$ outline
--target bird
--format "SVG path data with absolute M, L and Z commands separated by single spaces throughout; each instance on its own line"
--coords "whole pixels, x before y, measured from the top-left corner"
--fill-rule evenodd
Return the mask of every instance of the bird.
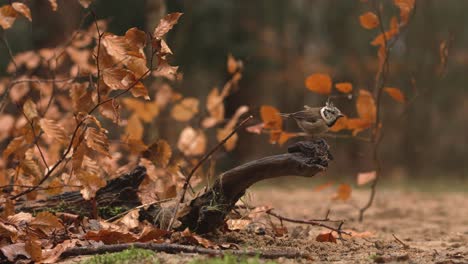
M 327 101 L 325 106 L 321 107 L 312 107 L 305 105 L 303 110 L 297 112 L 291 113 L 280 113 L 280 116 L 287 118 L 291 118 L 295 120 L 297 124 L 306 134 L 308 136 L 315 138 L 327 132 L 336 122 L 340 118 L 344 116 L 338 108 L 334 106 L 332 102 Z

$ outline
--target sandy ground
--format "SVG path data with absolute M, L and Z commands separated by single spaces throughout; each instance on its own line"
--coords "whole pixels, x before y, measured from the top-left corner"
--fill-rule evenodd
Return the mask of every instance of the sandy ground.
M 468 193 L 429 193 L 380 190 L 376 198 L 374 206 L 367 213 L 364 222 L 360 223 L 356 220 L 358 216 L 356 205 L 366 200 L 368 192 L 353 190 L 352 199 L 346 202 L 335 202 L 331 200 L 333 190 L 318 192 L 308 189 L 281 189 L 269 187 L 261 187 L 250 191 L 246 200 L 251 205 L 267 205 L 275 208 L 275 212 L 291 218 L 301 219 L 322 218 L 330 208 L 330 218 L 347 220 L 343 228 L 359 232 L 371 232 L 371 236 L 349 239 L 343 242 L 333 243 L 316 242 L 315 237 L 326 229 L 287 223 L 288 234 L 279 238 L 271 234 L 259 235 L 247 230 L 209 237 L 209 239 L 222 243 L 228 242 L 238 244 L 241 248 L 285 251 L 298 249 L 311 255 L 314 260 L 295 259 L 276 259 L 280 263 L 444 263 L 468 263 Z M 195 258 L 205 258 L 204 256 L 185 254 L 174 255 L 159 253 L 158 257 L 161 263 L 186 263 Z M 393 234 L 409 247 L 405 248 L 403 244 L 396 241 Z

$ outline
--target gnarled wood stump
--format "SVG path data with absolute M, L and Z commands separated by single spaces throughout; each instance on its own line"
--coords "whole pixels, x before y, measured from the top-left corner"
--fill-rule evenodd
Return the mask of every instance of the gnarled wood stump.
M 296 176 L 311 177 L 327 168 L 332 157 L 327 144 L 323 139 L 314 141 L 302 141 L 294 144 L 288 148 L 288 153 L 265 157 L 241 165 L 221 174 L 206 192 L 187 203 L 186 214 L 178 217 L 181 224 L 180 229 L 189 228 L 198 233 L 206 233 L 214 230 L 223 224 L 225 217 L 233 208 L 235 204 L 244 194 L 247 189 L 256 182 L 266 179 L 285 176 Z M 137 195 L 138 188 L 147 172 L 144 167 L 138 166 L 135 170 L 111 181 L 97 192 L 95 200 L 98 208 L 113 207 L 117 206 L 125 210 L 141 205 Z M 84 200 L 79 192 L 70 192 L 54 196 L 46 200 L 17 205 L 17 211 L 35 211 L 48 210 L 61 204 L 62 209 L 71 208 L 68 212 L 77 213 L 73 208 L 80 208 L 80 214 L 91 214 L 92 202 Z M 159 210 L 159 206 L 150 206 L 149 208 L 140 210 L 140 218 L 156 223 Z M 110 216 L 100 214 L 105 218 Z

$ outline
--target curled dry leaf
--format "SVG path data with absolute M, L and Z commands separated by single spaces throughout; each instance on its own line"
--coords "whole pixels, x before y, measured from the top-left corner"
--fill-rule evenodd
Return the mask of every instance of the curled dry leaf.
M 367 12 L 360 16 L 359 18 L 361 26 L 365 28 L 366 29 L 372 29 L 376 28 L 379 24 L 379 21 L 377 16 L 372 12 Z
M 274 107 L 267 105 L 263 105 L 260 109 L 260 115 L 262 120 L 264 124 L 264 128 L 266 129 L 275 130 L 282 130 L 283 121 L 280 115 L 280 112 Z
M 172 150 L 168 142 L 164 140 L 160 139 L 149 146 L 148 146 L 148 148 L 144 151 L 142 153 L 142 157 L 151 161 L 155 166 L 162 167 L 166 167 L 169 163 L 169 161 L 172 155 Z
M 31 256 L 27 251 L 25 245 L 25 243 L 14 243 L 16 244 L 5 245 L 0 248 L 0 250 L 5 257 L 12 263 L 14 263 L 16 259 L 20 256 L 23 256 L 29 259 L 31 258 Z
M 85 138 L 87 146 L 92 149 L 111 158 L 111 156 L 109 152 L 109 144 L 107 136 L 104 130 L 98 129 L 91 127 L 86 130 Z
M 188 125 L 180 134 L 177 146 L 186 156 L 192 156 L 201 155 L 205 152 L 206 148 L 207 140 L 205 133 L 201 130 L 196 130 Z
M 31 260 L 33 260 L 35 262 L 40 262 L 42 259 L 41 240 L 40 242 L 39 238 L 33 235 L 30 235 L 28 240 L 26 240 L 25 245 L 25 251 L 29 253 Z
M 44 211 L 37 214 L 36 216 L 30 223 L 31 228 L 37 229 L 42 231 L 43 233 L 47 235 L 51 235 L 54 231 L 54 230 L 63 229 L 64 227 L 56 216 L 49 212 Z
M 340 184 L 338 187 L 337 191 L 333 197 L 332 200 L 346 201 L 351 197 L 352 189 L 350 185 L 348 184 Z
M 160 21 L 158 25 L 155 29 L 153 33 L 153 38 L 158 39 L 162 38 L 167 32 L 169 32 L 178 21 L 180 17 L 183 13 L 181 13 L 175 12 L 177 13 L 172 13 L 167 15 L 163 18 Z
M 369 171 L 371 172 L 366 172 L 358 173 L 357 178 L 357 185 L 361 186 L 366 184 L 375 180 L 377 175 L 376 176 L 376 171 Z
M 136 241 L 136 236 L 132 234 L 127 232 L 117 231 L 118 230 L 113 231 L 113 230 L 102 229 L 98 231 L 90 231 L 86 233 L 85 238 L 85 239 L 97 241 L 101 241 L 105 244 L 113 244 L 128 243 Z
M 13 24 L 18 14 L 15 10 L 11 5 L 5 5 L 1 7 L 0 8 L 0 26 L 4 29 L 9 29 Z
M 335 84 L 335 88 L 339 91 L 343 93 L 349 93 L 351 92 L 353 88 L 351 83 L 347 82 L 343 82 L 341 83 L 337 83 Z
M 305 86 L 310 90 L 319 94 L 326 95 L 330 94 L 331 92 L 332 85 L 332 81 L 329 75 L 325 74 L 317 73 L 318 74 L 313 74 L 307 77 L 305 81 Z
M 194 115 L 198 113 L 199 109 L 199 100 L 195 98 L 184 98 L 184 99 L 173 107 L 171 111 L 171 115 L 175 120 L 183 122 L 188 121 L 193 118 Z
M 333 235 L 332 232 L 329 232 L 320 234 L 316 237 L 316 241 L 319 242 L 328 242 L 337 243 L 336 239 Z
M 32 21 L 31 12 L 28 6 L 22 3 L 18 2 L 13 2 L 12 5 L 13 9 L 25 17 L 30 21 Z
M 401 90 L 397 88 L 389 87 L 385 87 L 384 90 L 387 94 L 391 96 L 392 98 L 398 102 L 403 103 L 405 102 L 405 97 Z
M 369 122 L 370 123 L 375 123 L 376 117 L 376 107 L 374 99 L 372 95 L 369 91 L 362 89 L 359 90 L 359 95 L 357 99 L 356 104 L 357 112 L 360 118 Z

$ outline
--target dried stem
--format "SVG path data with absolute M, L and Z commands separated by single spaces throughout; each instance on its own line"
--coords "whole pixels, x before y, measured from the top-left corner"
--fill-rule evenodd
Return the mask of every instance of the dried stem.
M 199 160 L 197 164 L 195 165 L 186 178 L 186 179 L 183 186 L 180 198 L 177 203 L 175 207 L 173 216 L 167 228 L 167 230 L 171 230 L 176 217 L 177 217 L 178 210 L 181 203 L 183 203 L 188 186 L 191 179 L 199 167 L 208 159 L 220 148 L 243 126 L 247 122 L 253 118 L 253 116 L 249 116 L 241 122 L 233 129 L 229 135 L 228 135 L 213 148 Z

